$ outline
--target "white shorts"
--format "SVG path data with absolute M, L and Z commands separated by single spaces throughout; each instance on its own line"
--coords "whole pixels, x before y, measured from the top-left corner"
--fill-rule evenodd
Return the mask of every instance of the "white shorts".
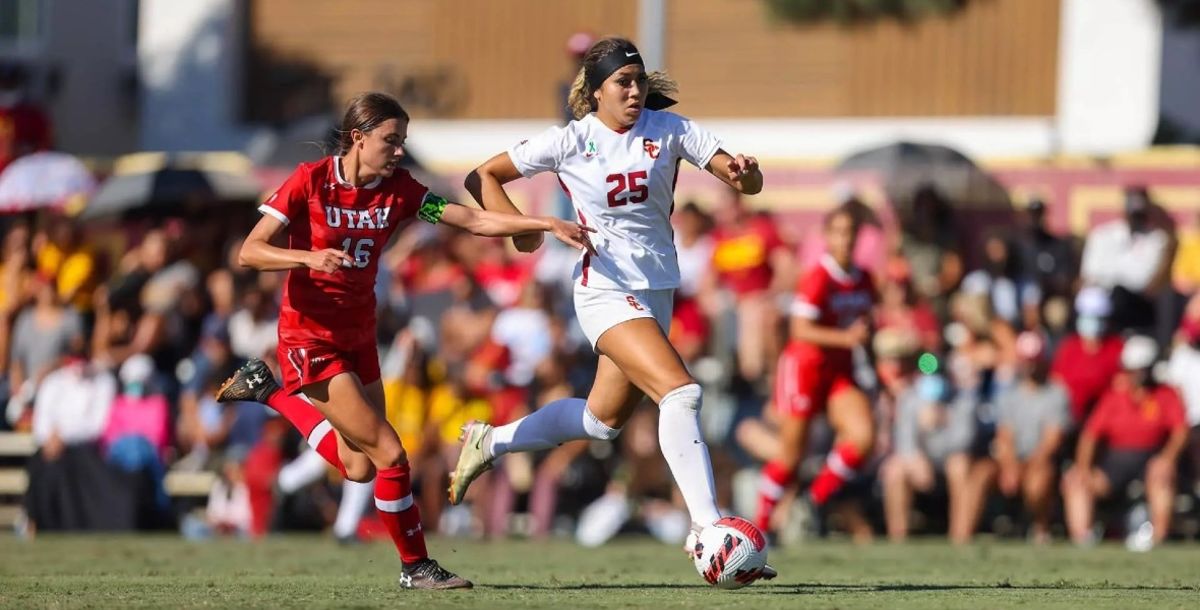
M 664 333 L 668 334 L 673 313 L 674 289 L 642 290 L 613 290 L 592 288 L 576 283 L 574 287 L 574 305 L 578 321 L 594 350 L 601 335 L 613 327 L 626 321 L 641 318 L 654 318 Z

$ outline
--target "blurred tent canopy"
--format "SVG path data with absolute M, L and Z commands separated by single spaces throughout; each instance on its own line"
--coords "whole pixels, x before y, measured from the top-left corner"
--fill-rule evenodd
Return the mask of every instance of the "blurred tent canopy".
M 96 186 L 96 181 L 91 171 L 78 159 L 72 155 L 60 152 L 38 152 L 19 158 L 9 165 L 0 176 L 0 213 L 20 213 L 43 209 L 58 209 L 73 215 L 83 208 L 89 196 Z
M 259 198 L 260 188 L 252 173 L 253 164 L 246 156 L 236 152 L 175 153 L 143 152 L 117 158 L 111 176 L 103 182 L 80 215 L 81 219 L 145 216 L 191 216 L 208 212 L 217 205 L 253 202 Z
M 836 171 L 873 171 L 878 173 L 883 181 L 887 194 L 902 217 L 906 215 L 918 190 L 924 187 L 932 187 L 956 209 L 1011 211 L 1011 202 L 1005 188 L 993 177 L 963 153 L 943 145 L 901 141 L 852 154 L 839 163 Z

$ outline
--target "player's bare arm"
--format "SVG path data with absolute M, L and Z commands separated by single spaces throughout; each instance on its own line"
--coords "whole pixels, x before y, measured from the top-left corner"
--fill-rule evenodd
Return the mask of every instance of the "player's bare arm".
M 330 248 L 314 251 L 304 251 L 273 246 L 270 242 L 285 226 L 279 219 L 269 215 L 263 215 L 245 240 L 239 253 L 238 261 L 240 265 L 262 271 L 279 271 L 307 267 L 314 270 L 331 273 L 342 267 L 353 264 L 353 260 L 346 252 Z
M 866 342 L 869 337 L 869 328 L 866 322 L 861 319 L 844 329 L 820 325 L 812 320 L 798 316 L 792 316 L 790 325 L 791 339 L 823 347 L 851 349 Z
M 501 213 L 521 215 L 521 211 L 513 203 L 503 188 L 504 184 L 519 179 L 521 175 L 507 153 L 499 153 L 468 174 L 464 182 L 464 186 L 478 204 L 485 210 Z M 521 252 L 534 252 L 543 242 L 543 233 L 539 231 L 514 236 L 514 246 Z
M 725 182 L 741 193 L 751 195 L 761 192 L 763 185 L 763 177 L 756 157 L 739 154 L 734 157 L 723 149 L 719 149 L 709 162 L 706 169 L 713 175 Z
M 549 232 L 564 243 L 574 248 L 596 254 L 588 236 L 595 229 L 552 217 L 527 216 L 520 214 L 502 213 L 465 207 L 461 205 L 447 205 L 441 216 L 442 222 L 468 231 L 476 235 L 491 237 L 506 237 L 532 232 Z

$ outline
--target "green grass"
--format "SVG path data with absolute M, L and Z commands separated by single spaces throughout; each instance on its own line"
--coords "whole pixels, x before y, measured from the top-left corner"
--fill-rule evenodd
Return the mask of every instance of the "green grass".
M 443 564 L 475 580 L 474 591 L 433 593 L 401 591 L 396 586 L 398 563 L 390 545 L 378 544 L 342 549 L 326 538 L 296 536 L 273 538 L 258 544 L 232 541 L 192 544 L 173 537 L 44 537 L 28 543 L 5 536 L 0 537 L 0 607 L 92 608 L 97 607 L 328 607 L 351 608 L 388 607 L 575 608 L 579 607 L 840 608 L 1149 608 L 1200 608 L 1200 546 L 1171 545 L 1147 554 L 1131 554 L 1114 545 L 1083 551 L 1062 545 L 1036 549 L 1019 543 L 984 543 L 968 548 L 953 548 L 937 542 L 859 547 L 838 543 L 820 543 L 773 553 L 772 562 L 781 571 L 781 578 L 732 593 L 706 587 L 677 549 L 644 539 L 623 539 L 602 549 L 585 550 L 565 542 L 511 542 L 492 544 L 441 539 L 431 541 L 431 548 Z

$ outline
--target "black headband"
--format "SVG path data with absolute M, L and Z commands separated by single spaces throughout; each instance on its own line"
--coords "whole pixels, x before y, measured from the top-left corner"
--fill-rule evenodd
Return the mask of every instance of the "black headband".
M 585 78 L 591 91 L 597 91 L 609 77 L 618 70 L 628 65 L 639 65 L 645 72 L 645 65 L 643 59 L 638 50 L 632 43 L 626 41 L 620 43 L 612 50 L 597 61 L 589 68 L 585 70 Z M 655 92 L 647 95 L 646 108 L 653 110 L 660 110 L 670 107 L 678 102 L 660 93 Z

